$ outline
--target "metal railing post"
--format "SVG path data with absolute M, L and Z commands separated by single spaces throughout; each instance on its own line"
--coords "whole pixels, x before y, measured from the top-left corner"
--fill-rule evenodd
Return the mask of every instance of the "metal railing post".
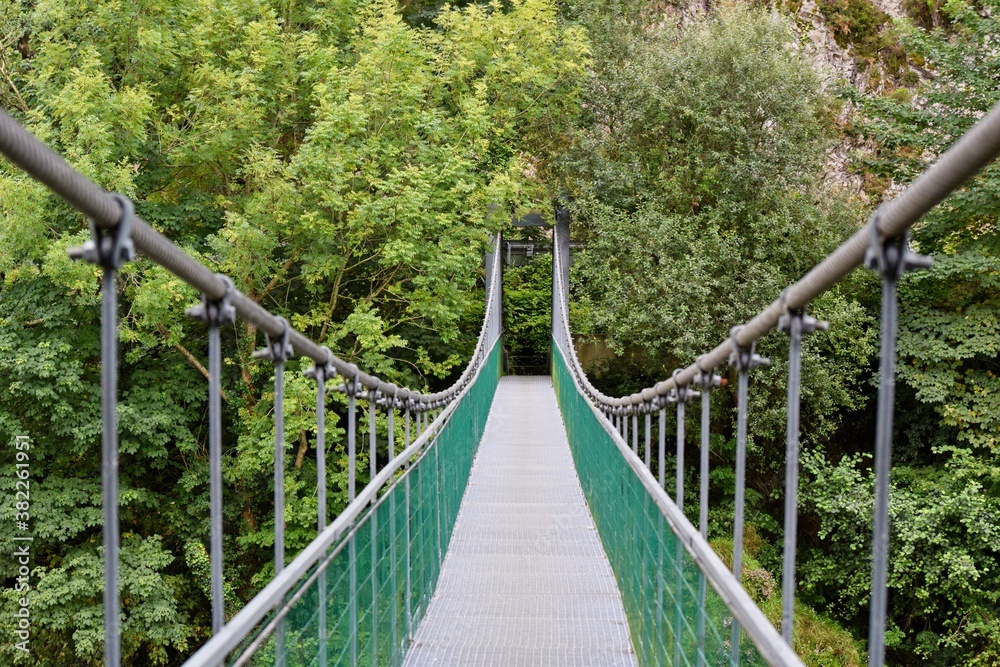
M 222 299 L 213 299 L 202 293 L 202 304 L 188 309 L 186 315 L 208 324 L 209 417 L 210 503 L 210 559 L 211 573 L 212 633 L 217 634 L 224 625 L 223 558 L 223 512 L 222 479 L 221 348 L 220 327 L 235 323 L 236 314 L 231 302 L 231 297 L 234 287 L 230 278 L 219 275 L 229 286 Z
M 647 469 L 651 469 L 651 412 L 652 406 L 647 406 L 650 408 L 645 411 L 644 420 L 645 433 L 644 434 L 644 462 Z
M 665 458 L 666 426 L 666 407 L 662 406 L 659 410 L 658 435 L 658 480 L 661 488 L 665 488 L 665 467 L 666 463 Z
M 265 331 L 266 344 L 264 348 L 253 353 L 253 357 L 267 359 L 273 362 L 275 375 L 274 384 L 274 414 L 275 436 L 274 459 L 274 501 L 275 509 L 274 542 L 274 568 L 276 576 L 282 572 L 285 564 L 284 543 L 284 454 L 285 444 L 283 402 L 284 404 L 284 363 L 295 354 L 289 341 L 291 328 L 286 319 L 280 318 L 282 325 L 282 333 L 279 339 L 275 341 Z M 275 636 L 276 643 L 275 658 L 277 667 L 281 667 L 285 664 L 284 645 L 285 624 L 283 616 L 278 623 Z
M 778 329 L 790 336 L 787 399 L 785 504 L 782 585 L 782 636 L 791 647 L 793 640 L 797 530 L 797 508 L 800 406 L 801 351 L 803 335 L 828 328 L 828 324 L 806 315 L 804 309 L 791 310 L 779 320 Z
M 638 455 L 638 434 L 639 430 L 638 425 L 638 406 L 633 405 L 631 408 L 632 413 L 631 422 L 632 449 L 634 454 Z
M 735 506 L 732 571 L 737 581 L 742 585 L 742 556 L 744 516 L 746 455 L 749 370 L 754 367 L 769 364 L 769 360 L 755 353 L 755 341 L 748 347 L 741 346 L 736 342 L 740 327 L 734 327 L 731 333 L 731 346 L 730 364 L 737 370 L 738 376 L 737 443 L 736 477 L 735 482 Z M 734 617 L 731 629 L 730 646 L 730 666 L 737 667 L 740 663 L 740 626 Z
M 361 386 L 355 377 L 345 379 L 345 386 L 348 396 L 347 430 L 348 450 L 348 503 L 353 502 L 356 496 L 356 409 L 357 393 L 361 390 Z M 357 558 L 355 537 L 353 532 L 348 541 L 349 579 L 349 654 L 351 667 L 358 667 L 358 610 L 357 587 Z
M 111 228 L 100 228 L 91 220 L 90 225 L 91 239 L 82 247 L 69 249 L 71 259 L 87 261 L 102 267 L 101 296 L 101 394 L 102 416 L 102 542 L 104 550 L 104 659 L 106 667 L 119 667 L 121 660 L 119 569 L 120 565 L 119 480 L 117 401 L 118 360 L 117 295 L 117 275 L 120 268 L 134 257 L 135 251 L 131 235 L 134 216 L 134 205 L 127 197 L 114 194 L 119 210 L 118 222 Z
M 389 490 L 390 520 L 390 589 L 392 593 L 391 612 L 391 650 L 390 661 L 394 662 L 396 654 L 399 648 L 398 635 L 398 585 L 396 560 L 398 555 L 396 518 L 396 487 Z M 391 398 L 387 398 L 387 448 L 388 464 L 392 463 L 395 457 L 394 445 L 395 437 L 395 411 L 398 406 L 398 397 L 394 394 Z
M 912 252 L 908 248 L 908 231 L 897 239 L 881 240 L 880 220 L 877 210 L 870 222 L 871 242 L 866 255 L 866 265 L 879 273 L 882 280 L 880 371 L 877 413 L 875 456 L 875 505 L 873 525 L 873 556 L 869 635 L 869 667 L 880 667 L 884 664 L 889 536 L 889 521 L 888 512 L 894 402 L 894 387 L 897 323 L 897 282 L 906 271 L 930 267 L 932 259 Z
M 695 362 L 700 372 L 692 382 L 701 388 L 700 479 L 699 512 L 699 535 L 707 542 L 708 518 L 710 430 L 710 392 L 713 387 L 721 386 L 721 377 L 701 367 L 702 357 Z M 699 570 L 699 610 L 697 636 L 698 667 L 707 666 L 707 658 L 705 653 L 707 580 L 703 571 Z
M 443 561 L 442 536 L 441 510 L 442 482 L 439 455 L 439 448 L 433 443 L 428 442 L 428 446 L 433 446 L 434 455 L 437 502 L 435 502 L 436 516 L 437 568 L 439 573 Z
M 316 424 L 317 428 L 316 444 L 317 466 L 317 532 L 322 533 L 327 524 L 327 491 L 325 427 L 326 383 L 328 379 L 335 376 L 336 372 L 332 364 L 333 353 L 325 346 L 329 360 L 324 364 L 315 364 L 304 372 L 305 376 L 315 379 L 317 386 Z M 318 576 L 318 661 L 320 665 L 328 664 L 327 595 L 327 571 L 325 568 Z
M 378 509 L 375 500 L 373 499 L 370 516 L 370 555 L 371 559 L 370 570 L 372 601 L 371 611 L 372 633 L 372 661 L 373 667 L 378 667 L 378 579 L 377 575 L 378 549 Z M 378 390 L 368 390 L 369 412 L 370 479 L 375 479 L 377 472 L 377 428 L 376 413 L 379 394 Z
M 411 522 L 410 479 L 410 474 L 406 474 L 404 478 L 404 494 L 407 510 L 407 517 L 405 535 L 405 546 L 406 566 L 404 590 L 404 612 L 406 628 L 406 640 L 408 645 L 412 642 L 413 636 L 411 601 L 412 587 L 411 572 L 412 568 L 411 559 L 411 535 L 410 526 Z M 410 412 L 412 401 L 408 399 L 406 403 L 405 413 L 404 441 L 407 449 L 410 443 L 410 427 L 411 417 Z
M 686 402 L 697 396 L 697 392 L 692 391 L 688 385 L 682 383 L 677 379 L 682 370 L 678 369 L 673 372 L 674 388 L 666 399 L 670 402 L 675 402 L 677 407 L 676 420 L 676 466 L 675 489 L 675 504 L 682 514 L 684 510 L 684 471 Z M 674 653 L 674 665 L 681 665 L 682 644 L 681 637 L 683 618 L 683 559 L 684 549 L 680 540 L 675 538 L 675 564 L 677 572 L 675 603 L 676 610 L 674 636 L 675 640 Z

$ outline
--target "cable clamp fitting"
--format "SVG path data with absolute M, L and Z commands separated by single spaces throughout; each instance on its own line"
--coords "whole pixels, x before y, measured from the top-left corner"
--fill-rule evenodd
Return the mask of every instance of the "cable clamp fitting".
M 909 230 L 905 230 L 901 236 L 881 241 L 880 211 L 876 210 L 872 216 L 868 226 L 870 230 L 871 237 L 870 244 L 866 252 L 865 265 L 878 273 L 885 280 L 895 282 L 906 272 L 917 269 L 929 268 L 933 263 L 933 259 L 929 256 L 917 254 L 909 249 Z
M 667 395 L 666 400 L 671 403 L 686 403 L 695 398 L 700 396 L 700 393 L 692 390 L 689 385 L 680 383 L 678 376 L 682 373 L 683 369 L 675 369 L 671 376 L 674 382 L 674 386 Z
M 360 393 L 363 388 L 359 378 L 359 369 L 353 364 L 351 364 L 346 375 L 344 375 L 344 384 L 339 387 L 348 397 L 355 397 Z
M 322 349 L 325 355 L 325 360 L 322 364 L 314 362 L 313 366 L 304 370 L 303 375 L 308 378 L 314 379 L 318 381 L 321 380 L 325 383 L 337 374 L 332 362 L 334 356 L 331 350 L 327 346 L 323 346 Z
M 92 239 L 85 242 L 83 246 L 70 248 L 68 252 L 71 259 L 87 261 L 108 270 L 118 271 L 126 262 L 133 260 L 135 256 L 134 244 L 131 238 L 131 228 L 135 215 L 133 202 L 126 197 L 117 193 L 109 193 L 118 203 L 122 212 L 119 221 L 114 226 L 107 228 L 97 226 L 92 219 L 88 221 Z
M 820 320 L 807 315 L 804 309 L 796 311 L 790 311 L 779 318 L 778 329 L 782 332 L 791 335 L 793 320 L 797 318 L 801 320 L 801 326 L 800 333 L 804 335 L 813 333 L 817 331 L 827 331 L 829 328 L 829 322 Z
M 755 349 L 756 341 L 751 342 L 749 346 L 741 346 L 737 341 L 737 337 L 743 326 L 737 326 L 732 328 L 730 335 L 730 341 L 732 348 L 729 360 L 729 364 L 739 372 L 745 372 L 751 369 L 759 366 L 770 365 L 770 359 L 761 356 L 755 353 Z
M 278 340 L 272 340 L 269 335 L 265 332 L 266 344 L 264 348 L 253 352 L 252 357 L 271 360 L 275 363 L 283 363 L 289 359 L 294 355 L 294 351 L 290 341 L 291 328 L 287 320 L 282 317 L 277 317 L 282 327 L 282 334 Z
M 225 282 L 226 287 L 224 295 L 219 299 L 209 299 L 203 292 L 201 305 L 190 307 L 184 311 L 186 315 L 200 321 L 205 322 L 210 326 L 217 327 L 233 324 L 236 318 L 236 310 L 232 303 L 232 295 L 235 289 L 232 279 L 219 273 L 215 276 Z
M 713 373 L 713 369 L 704 369 L 703 364 L 705 358 L 703 354 L 696 359 L 695 364 L 698 371 L 691 384 L 705 390 L 725 385 L 725 380 L 720 376 Z

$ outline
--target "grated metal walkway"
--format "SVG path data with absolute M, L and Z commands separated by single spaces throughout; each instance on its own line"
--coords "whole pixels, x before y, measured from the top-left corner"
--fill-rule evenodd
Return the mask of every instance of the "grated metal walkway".
M 550 377 L 502 377 L 466 490 L 435 595 L 405 661 L 405 667 L 436 665 L 550 666 L 561 665 L 607 667 L 636 665 L 620 594 L 579 484 Z

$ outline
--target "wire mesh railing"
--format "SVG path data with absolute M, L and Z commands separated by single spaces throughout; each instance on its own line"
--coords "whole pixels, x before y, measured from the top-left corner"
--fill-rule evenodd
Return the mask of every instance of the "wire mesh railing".
M 878 273 L 882 283 L 879 385 L 874 458 L 875 484 L 871 599 L 869 613 L 869 665 L 879 667 L 884 664 L 889 539 L 888 504 L 892 441 L 898 280 L 905 272 L 929 266 L 931 260 L 908 249 L 908 228 L 1000 153 L 1000 105 L 996 106 L 896 198 L 881 205 L 862 228 L 746 324 L 733 327 L 729 339 L 658 384 L 625 397 L 609 397 L 592 386 L 577 358 L 568 321 L 569 255 L 568 212 L 557 210 L 553 267 L 553 374 L 558 380 L 560 401 L 581 479 L 600 529 L 602 511 L 614 517 L 601 535 L 618 576 L 637 651 L 643 664 L 721 664 L 714 643 L 719 621 L 706 594 L 706 579 L 725 603 L 730 615 L 725 662 L 734 665 L 757 660 L 742 638 L 744 629 L 759 656 L 770 665 L 800 665 L 792 650 L 797 532 L 799 433 L 799 390 L 803 336 L 828 327 L 805 313 L 809 303 L 863 263 Z M 741 587 L 749 381 L 751 371 L 770 362 L 755 353 L 755 342 L 775 327 L 790 337 L 786 441 L 786 464 L 781 637 Z M 713 371 L 727 362 L 737 373 L 737 416 L 732 569 L 725 568 L 707 543 L 710 395 L 721 379 Z M 684 516 L 685 404 L 701 396 L 699 527 L 696 531 Z M 632 542 L 619 535 L 628 520 L 638 516 L 629 485 L 643 484 L 649 501 L 655 504 L 672 532 L 674 555 L 666 537 L 632 527 Z M 663 628 L 659 575 L 672 565 L 677 572 L 673 630 Z M 667 498 L 665 473 L 667 445 L 666 411 L 672 403 L 677 413 L 673 453 L 676 465 L 674 497 Z M 609 452 L 621 455 L 633 472 L 621 482 L 622 508 L 601 495 L 615 477 L 604 480 L 605 469 L 618 465 Z M 629 587 L 634 567 L 647 568 L 646 557 L 652 557 L 657 579 L 656 604 L 650 604 L 650 591 Z M 700 569 L 695 597 L 683 564 L 679 543 Z M 684 600 L 697 599 L 694 653 L 686 649 L 692 638 Z M 661 630 L 675 641 L 672 661 L 658 648 Z M 657 442 L 652 444 L 653 415 L 658 415 Z M 591 465 L 590 459 L 602 457 L 604 467 Z M 652 477 L 654 450 L 658 481 Z M 640 443 L 640 416 L 645 430 Z M 635 518 L 644 527 L 646 518 Z
M 365 502 L 358 517 L 345 516 L 320 537 L 324 546 L 318 559 L 303 558 L 306 570 L 282 596 L 282 602 L 243 639 L 232 665 L 274 665 L 284 660 L 289 665 L 401 665 L 410 641 L 430 602 L 500 375 L 501 347 L 495 345 L 468 390 L 446 409 L 426 434 L 427 446 L 419 440 L 399 457 L 406 462 L 400 469 L 384 471 L 389 479 L 376 480 L 384 490 Z M 189 665 L 210 664 L 215 655 L 210 644 L 188 661 Z M 284 619 L 285 635 L 280 641 L 275 631 Z
M 367 651 L 376 664 L 397 664 L 433 590 L 500 370 L 501 304 L 499 235 L 486 261 L 486 312 L 472 358 L 457 381 L 445 391 L 427 394 L 378 379 L 333 354 L 236 289 L 230 278 L 212 273 L 139 217 L 130 199 L 103 190 L 0 110 L 0 153 L 89 218 L 92 239 L 69 254 L 101 267 L 102 537 L 104 552 L 104 663 L 108 667 L 121 665 L 119 556 L 117 384 L 118 360 L 118 270 L 140 252 L 202 293 L 202 303 L 187 314 L 208 324 L 210 557 L 213 637 L 185 664 L 218 666 L 235 650 L 234 664 L 321 664 L 361 664 Z M 238 318 L 265 332 L 266 346 L 254 355 L 274 363 L 274 579 L 226 623 L 223 612 L 221 344 L 220 329 Z M 315 364 L 305 373 L 317 382 L 317 538 L 287 565 L 284 542 L 284 458 L 286 446 L 283 406 L 285 364 L 295 355 L 309 357 Z M 327 526 L 325 416 L 328 391 L 347 393 L 348 507 Z M 359 494 L 356 488 L 358 400 L 368 404 L 370 481 Z M 376 412 L 383 410 L 388 422 L 388 462 L 378 470 Z M 394 421 L 398 413 L 403 420 L 404 442 L 396 454 Z M 312 660 L 301 660 L 303 653 L 315 652 Z
M 713 589 L 706 589 L 700 567 L 683 543 L 684 530 L 675 530 L 665 508 L 676 522 L 682 520 L 681 512 L 664 497 L 658 498 L 656 482 L 642 474 L 624 441 L 612 434 L 580 390 L 562 350 L 553 347 L 553 380 L 578 474 L 608 558 L 617 578 L 639 665 L 720 665 L 728 663 L 729 631 L 732 616 L 722 596 Z M 744 665 L 765 664 L 753 644 L 746 640 L 741 648 Z
M 703 520 L 701 533 L 688 521 L 683 510 L 683 425 L 679 433 L 677 494 L 672 500 L 665 491 L 664 477 L 666 441 L 665 410 L 659 412 L 658 460 L 659 480 L 652 473 L 651 409 L 644 414 L 645 435 L 640 446 L 637 411 L 629 416 L 609 414 L 591 396 L 589 384 L 576 355 L 569 326 L 567 293 L 568 271 L 568 217 L 564 211 L 557 215 L 553 277 L 554 297 L 552 377 L 579 478 L 620 589 L 639 665 L 684 665 L 763 664 L 793 666 L 803 665 L 788 645 L 784 643 L 758 607 L 707 542 Z M 748 640 L 731 641 L 731 629 L 739 621 L 747 630 Z M 693 393 L 673 399 L 682 403 Z

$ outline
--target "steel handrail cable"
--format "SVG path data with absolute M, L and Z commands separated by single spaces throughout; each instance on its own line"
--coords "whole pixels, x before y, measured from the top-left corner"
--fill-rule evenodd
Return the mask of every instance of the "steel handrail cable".
M 632 394 L 619 397 L 608 396 L 596 389 L 582 373 L 581 383 L 591 398 L 606 409 L 637 409 L 669 394 L 678 383 L 685 387 L 705 369 L 715 368 L 726 363 L 735 343 L 742 347 L 747 346 L 777 326 L 780 317 L 789 311 L 800 309 L 838 282 L 863 263 L 866 251 L 872 244 L 871 226 L 876 225 L 880 240 L 885 241 L 899 236 L 926 213 L 1000 154 L 1000 104 L 998 104 L 950 147 L 934 164 L 925 171 L 897 197 L 880 205 L 866 224 L 800 279 L 785 290 L 783 298 L 778 298 L 736 330 L 732 338 L 726 340 L 672 377 Z
M 784 667 L 802 667 L 802 662 L 789 647 L 708 543 L 663 489 L 638 457 L 630 448 L 598 405 L 591 403 L 604 428 L 665 518 L 677 538 L 749 636 L 769 665 L 780 665 Z M 567 291 L 563 285 L 560 252 L 554 250 L 554 288 L 558 293 L 560 339 L 555 342 L 563 358 L 567 360 L 579 390 L 596 392 L 583 371 L 572 343 L 567 310 Z
M 228 623 L 192 659 L 191 664 L 200 664 L 202 657 L 211 656 L 205 664 L 214 664 L 245 637 L 271 611 L 282 604 L 286 595 L 329 546 L 363 515 L 382 487 L 398 480 L 396 473 L 410 462 L 411 458 L 436 442 L 436 437 L 493 353 L 502 333 L 500 285 L 501 236 L 495 236 L 483 319 L 475 347 L 469 362 L 457 380 L 445 391 L 427 394 L 385 382 L 363 372 L 354 364 L 344 361 L 289 326 L 286 320 L 276 316 L 232 287 L 228 280 L 210 271 L 133 213 L 128 219 L 129 237 L 136 248 L 149 258 L 200 291 L 207 300 L 228 299 L 238 316 L 262 330 L 274 340 L 286 340 L 297 353 L 312 358 L 317 368 L 330 367 L 344 378 L 345 384 L 330 389 L 346 390 L 348 384 L 368 388 L 368 398 L 391 409 L 401 407 L 418 412 L 443 409 L 421 434 L 380 471 L 338 517 Z M 97 226 L 112 229 L 122 222 L 131 203 L 118 195 L 107 192 L 74 168 L 0 108 L 0 153 L 85 215 Z
M 121 221 L 123 212 L 116 195 L 105 190 L 69 164 L 62 157 L 33 135 L 4 110 L 0 108 L 0 151 L 12 162 L 102 228 L 112 228 Z M 185 252 L 139 216 L 133 215 L 130 235 L 137 250 L 184 281 L 213 301 L 226 297 L 228 286 L 224 280 Z M 323 347 L 292 328 L 289 333 L 289 341 L 296 353 L 309 357 L 318 364 L 330 363 L 339 374 L 383 395 L 396 395 L 400 401 L 411 400 L 418 410 L 426 410 L 450 400 L 460 392 L 472 371 L 471 364 L 452 386 L 440 392 L 427 394 L 381 380 L 362 371 L 354 364 L 328 354 Z M 280 339 L 285 331 L 281 319 L 239 291 L 232 289 L 231 300 L 238 316 L 265 332 L 273 339 Z M 479 341 L 476 348 L 478 353 L 483 343 Z

